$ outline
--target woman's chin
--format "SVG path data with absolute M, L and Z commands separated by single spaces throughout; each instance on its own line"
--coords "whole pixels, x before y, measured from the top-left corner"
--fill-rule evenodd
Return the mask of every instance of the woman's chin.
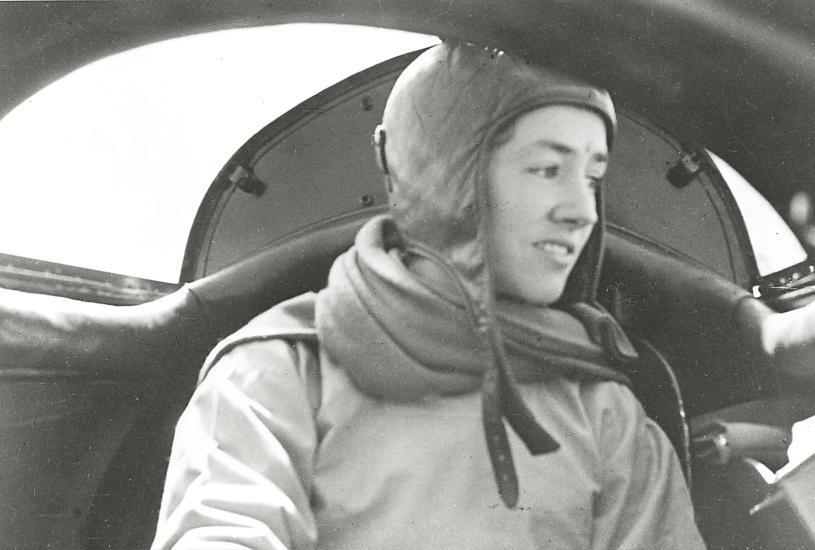
M 498 294 L 498 298 L 540 307 L 547 307 L 557 302 L 563 294 L 564 287 L 558 287 L 538 288 L 533 290 L 529 289 L 525 290 L 520 289 L 509 291 L 499 289 Z

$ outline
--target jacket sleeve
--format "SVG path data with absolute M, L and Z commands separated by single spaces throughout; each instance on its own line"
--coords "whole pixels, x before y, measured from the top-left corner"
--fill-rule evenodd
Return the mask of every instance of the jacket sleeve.
M 657 424 L 645 415 L 641 405 L 626 386 L 616 385 L 609 404 L 603 408 L 598 427 L 601 453 L 600 476 L 604 484 L 595 501 L 595 526 L 592 549 L 646 550 L 658 548 L 662 550 L 687 550 L 704 549 L 705 545 L 695 524 L 692 504 L 678 458 L 668 438 Z
M 177 424 L 153 549 L 312 549 L 316 540 L 316 527 L 310 504 L 313 458 L 317 442 L 314 414 L 301 373 L 304 361 L 316 362 L 316 358 L 301 344 L 291 345 L 281 339 L 238 345 L 219 359 L 197 390 Z

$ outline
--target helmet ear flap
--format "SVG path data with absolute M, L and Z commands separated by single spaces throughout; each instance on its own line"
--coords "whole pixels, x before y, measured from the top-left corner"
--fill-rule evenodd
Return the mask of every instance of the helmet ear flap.
M 374 149 L 376 163 L 382 173 L 387 176 L 389 172 L 387 164 L 385 149 L 386 137 L 385 127 L 380 123 L 375 129 L 372 138 L 372 142 Z

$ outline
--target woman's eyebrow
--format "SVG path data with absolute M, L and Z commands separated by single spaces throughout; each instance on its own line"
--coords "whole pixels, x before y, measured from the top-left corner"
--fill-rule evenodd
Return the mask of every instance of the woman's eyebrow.
M 524 148 L 542 148 L 552 150 L 560 154 L 568 155 L 576 153 L 576 149 L 566 144 L 548 139 L 541 139 L 533 142 Z M 608 163 L 608 154 L 599 152 L 592 155 L 592 161 L 600 163 Z

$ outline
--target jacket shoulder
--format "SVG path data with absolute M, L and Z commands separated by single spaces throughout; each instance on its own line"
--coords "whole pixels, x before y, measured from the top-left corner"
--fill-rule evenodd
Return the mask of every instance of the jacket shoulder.
M 278 304 L 257 316 L 244 326 L 222 340 L 215 346 L 206 359 L 198 377 L 198 385 L 202 382 L 217 361 L 232 350 L 239 346 L 259 341 L 278 340 L 302 341 L 308 344 L 316 345 L 318 341 L 314 315 L 316 294 L 309 292 Z

